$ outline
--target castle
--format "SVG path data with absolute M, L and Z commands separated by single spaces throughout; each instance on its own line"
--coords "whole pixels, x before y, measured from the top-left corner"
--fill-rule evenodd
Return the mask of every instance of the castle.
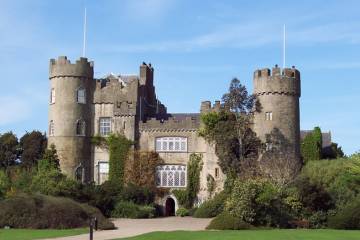
M 94 79 L 94 65 L 85 58 L 81 58 L 73 64 L 65 57 L 60 57 L 56 60 L 51 59 L 49 73 L 50 84 L 49 133 L 48 143 L 55 145 L 59 156 L 61 170 L 69 176 L 86 182 L 93 181 L 100 184 L 107 179 L 109 168 L 109 153 L 102 148 L 92 145 L 91 138 L 96 135 L 106 136 L 112 133 L 120 133 L 136 143 L 135 148 L 142 151 L 157 151 L 166 164 L 156 167 L 156 183 L 158 187 L 173 188 L 186 188 L 187 163 L 192 153 L 201 153 L 203 157 L 203 165 L 200 182 L 201 187 L 198 196 L 199 203 L 208 198 L 206 177 L 209 173 L 215 180 L 217 186 L 216 191 L 221 191 L 225 177 L 217 163 L 217 158 L 214 147 L 196 133 L 201 123 L 200 114 L 220 109 L 220 101 L 216 101 L 213 105 L 208 101 L 201 102 L 200 113 L 192 113 L 177 114 L 167 113 L 166 107 L 157 98 L 154 85 L 154 68 L 149 64 L 144 63 L 140 65 L 140 75 L 115 75 L 111 74 L 101 79 Z M 300 73 L 295 67 L 282 69 L 276 66 L 272 70 L 268 69 L 256 70 L 254 74 L 254 93 L 260 101 L 262 108 L 261 112 L 255 113 L 253 130 L 261 140 L 265 142 L 265 135 L 274 128 L 278 128 L 291 143 L 295 154 L 294 159 L 300 159 L 299 97 L 301 93 L 300 88 Z M 178 206 L 176 197 L 170 194 L 158 201 L 172 214 Z

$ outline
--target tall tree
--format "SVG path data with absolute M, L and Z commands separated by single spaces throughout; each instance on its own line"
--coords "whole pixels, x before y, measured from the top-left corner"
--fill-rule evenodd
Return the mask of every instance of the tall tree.
M 254 95 L 249 95 L 244 85 L 242 85 L 238 79 L 234 78 L 230 83 L 229 92 L 224 94 L 222 98 L 223 107 L 219 113 L 211 112 L 202 116 L 202 121 L 204 126 L 200 131 L 200 135 L 210 142 L 215 143 L 215 151 L 219 159 L 219 165 L 222 169 L 222 171 L 228 174 L 231 172 L 239 175 L 256 174 L 256 161 L 253 161 L 257 158 L 259 148 L 261 144 L 255 133 L 251 130 L 251 123 L 252 113 L 260 109 L 260 105 L 258 104 Z
M 11 131 L 0 135 L 0 167 L 6 169 L 10 166 L 15 164 L 18 156 L 18 139 Z
M 298 173 L 301 167 L 301 162 L 300 162 L 293 158 L 294 154 L 293 149 L 289 141 L 282 133 L 278 128 L 274 128 L 271 133 L 266 135 L 266 145 L 260 159 L 260 164 L 259 164 L 262 174 L 266 177 L 270 179 L 279 186 L 283 186 L 291 181 Z
M 39 131 L 31 131 L 33 132 L 28 132 L 21 137 L 20 142 L 21 154 L 20 158 L 22 165 L 28 168 L 30 168 L 34 166 L 36 166 L 38 159 L 39 161 L 42 157 L 46 148 L 47 143 L 47 139 L 46 136 Z

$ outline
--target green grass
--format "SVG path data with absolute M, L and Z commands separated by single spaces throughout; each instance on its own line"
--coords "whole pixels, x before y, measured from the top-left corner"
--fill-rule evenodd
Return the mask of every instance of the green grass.
M 56 229 L 6 229 L 0 229 L 0 240 L 30 240 L 34 239 L 51 238 L 56 237 L 69 236 L 81 234 L 88 232 L 88 228 L 80 228 L 78 229 L 66 229 L 62 230 Z
M 360 231 L 332 230 L 295 230 L 297 229 L 287 230 L 251 230 L 229 231 L 198 231 L 194 232 L 186 231 L 162 232 L 155 232 L 142 235 L 136 237 L 126 238 L 128 240 L 185 240 L 183 239 L 192 240 L 360 240 Z

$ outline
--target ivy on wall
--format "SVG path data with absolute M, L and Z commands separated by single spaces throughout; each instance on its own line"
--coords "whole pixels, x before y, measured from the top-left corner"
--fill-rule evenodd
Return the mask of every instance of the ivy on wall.
M 197 195 L 200 189 L 200 173 L 203 167 L 202 156 L 201 154 L 192 153 L 190 156 L 189 161 L 187 165 L 187 186 L 185 190 L 179 189 L 172 190 L 173 195 L 174 194 L 178 201 L 181 206 L 189 209 L 192 208 L 197 197 Z
M 303 161 L 306 162 L 310 160 L 318 160 L 322 159 L 322 137 L 321 130 L 319 127 L 315 127 L 313 131 L 305 136 L 301 143 L 301 154 L 303 158 Z
M 127 139 L 124 135 L 112 134 L 105 138 L 100 136 L 94 136 L 92 139 L 92 143 L 98 146 L 103 147 L 109 150 L 109 180 L 119 186 L 124 186 L 124 174 L 125 164 L 128 158 L 130 148 L 133 144 L 133 142 Z

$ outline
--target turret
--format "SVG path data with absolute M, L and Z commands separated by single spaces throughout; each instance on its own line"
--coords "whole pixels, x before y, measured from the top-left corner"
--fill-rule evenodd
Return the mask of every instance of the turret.
M 49 124 L 49 146 L 53 143 L 56 147 L 60 161 L 60 168 L 64 174 L 82 181 L 90 181 L 91 177 L 91 153 L 90 149 L 91 125 L 91 104 L 93 100 L 93 90 L 95 86 L 95 82 L 93 79 L 93 63 L 84 58 L 80 58 L 76 63 L 72 63 L 65 57 L 59 57 L 57 60 L 51 59 L 49 71 L 50 87 Z
M 271 132 L 274 128 L 278 128 L 285 137 L 290 143 L 293 149 L 295 159 L 300 161 L 300 126 L 299 99 L 301 94 L 300 73 L 295 67 L 282 69 L 282 71 L 276 64 L 272 71 L 266 68 L 254 71 L 254 92 L 261 105 L 261 111 L 254 114 L 254 130 L 260 139 L 265 143 L 265 136 Z

